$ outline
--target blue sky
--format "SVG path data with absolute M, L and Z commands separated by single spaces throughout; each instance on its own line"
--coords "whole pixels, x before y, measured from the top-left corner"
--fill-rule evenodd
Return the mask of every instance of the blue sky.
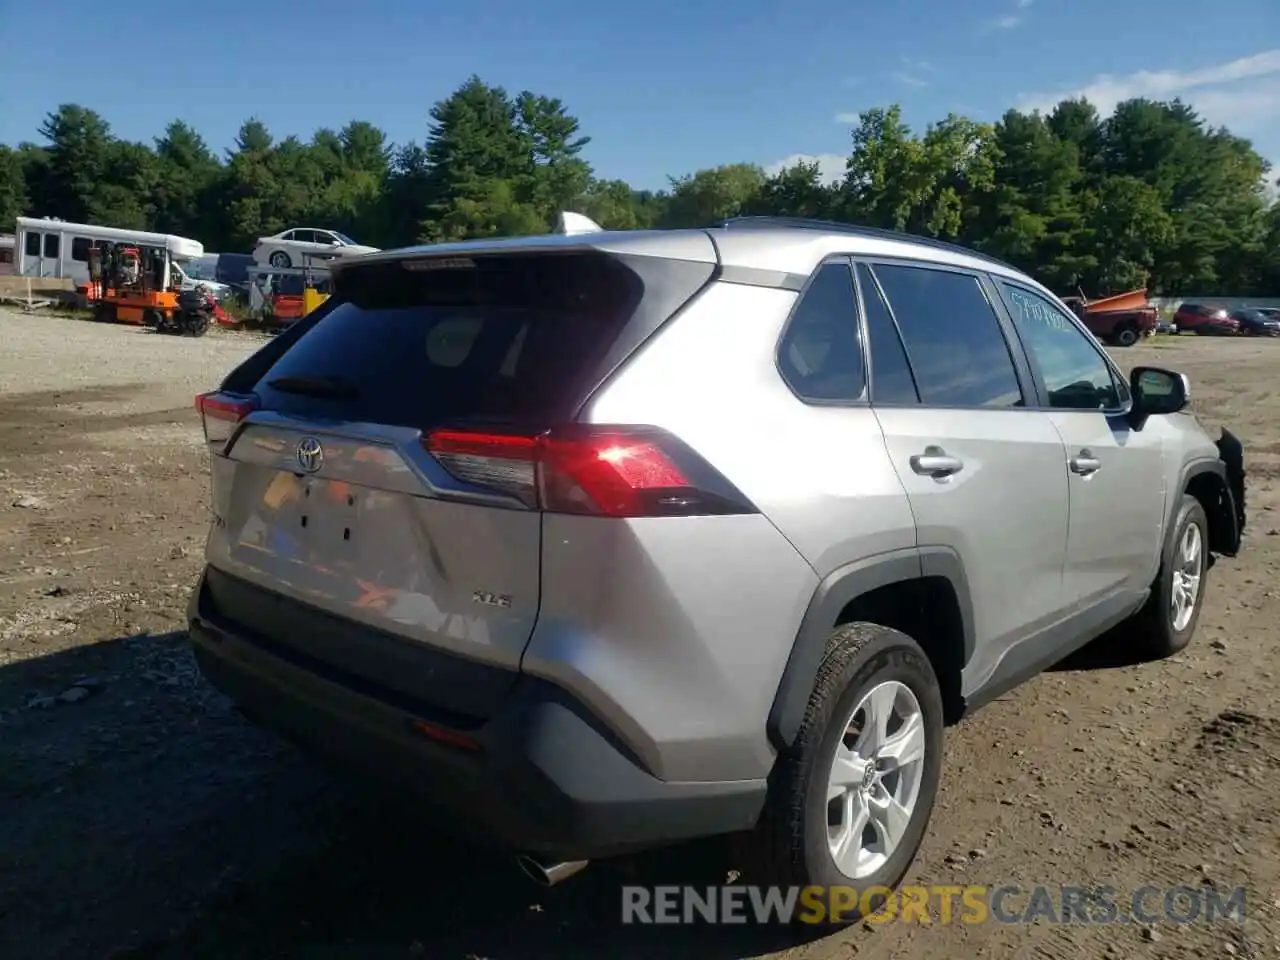
M 908 121 L 919 128 L 951 111 L 993 121 L 1009 106 L 1048 106 L 1063 94 L 1086 92 L 1104 111 L 1128 95 L 1183 96 L 1211 120 L 1252 138 L 1262 154 L 1280 163 L 1280 2 L 1272 0 L 917 0 L 811 5 L 780 0 L 608 2 L 604 0 L 480 0 L 448 5 L 431 0 L 269 0 L 263 4 L 176 3 L 137 17 L 82 0 L 45 4 L 0 0 L 0 142 L 35 140 L 42 117 L 60 102 L 78 102 L 104 113 L 118 136 L 149 141 L 173 118 L 186 119 L 218 149 L 228 148 L 241 121 L 256 114 L 278 137 L 361 118 L 377 123 L 397 142 L 425 136 L 428 108 L 474 72 L 490 83 L 561 97 L 593 139 L 586 154 L 600 176 L 623 178 L 640 187 L 664 187 L 667 176 L 739 159 L 771 167 L 796 156 L 819 157 L 832 171 L 841 167 L 858 110 L 900 102 Z

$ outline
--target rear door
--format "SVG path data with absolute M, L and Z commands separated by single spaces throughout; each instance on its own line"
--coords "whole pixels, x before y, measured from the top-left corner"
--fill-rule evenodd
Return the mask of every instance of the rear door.
M 227 379 L 223 397 L 252 396 L 257 406 L 226 443 L 217 434 L 212 445 L 214 521 L 206 555 L 212 569 L 294 602 L 487 664 L 516 669 L 538 612 L 542 515 L 517 501 L 454 479 L 423 447 L 424 430 L 441 425 L 519 425 L 537 429 L 571 419 L 600 366 L 645 298 L 645 286 L 621 260 L 600 253 L 430 261 L 427 268 L 409 270 L 400 261 L 348 268 L 331 303 L 281 336 L 282 349 L 270 345 Z M 675 272 L 687 300 L 711 274 L 712 263 L 683 264 Z
M 1062 584 L 1068 525 L 1068 493 L 1063 444 L 1048 417 L 1033 408 L 1029 370 L 1021 353 L 1010 349 L 1012 331 L 1005 330 L 977 274 L 941 266 L 878 262 L 858 265 L 859 283 L 870 330 L 898 331 L 912 378 L 908 378 L 893 359 L 898 343 L 874 346 L 872 400 L 892 461 L 907 492 L 922 548 L 950 550 L 962 563 L 972 599 L 976 646 L 965 676 L 966 690 L 981 684 L 1014 646 L 1065 617 L 1071 605 Z

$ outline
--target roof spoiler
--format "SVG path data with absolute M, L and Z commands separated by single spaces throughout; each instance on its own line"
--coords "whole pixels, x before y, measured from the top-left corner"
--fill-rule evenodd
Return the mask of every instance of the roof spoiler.
M 586 216 L 568 211 L 563 211 L 559 215 L 554 233 L 562 235 L 577 235 L 590 233 L 603 232 L 603 228 Z

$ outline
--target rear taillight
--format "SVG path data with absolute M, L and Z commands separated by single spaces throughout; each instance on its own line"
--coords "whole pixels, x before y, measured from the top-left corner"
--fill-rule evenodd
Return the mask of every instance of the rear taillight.
M 214 392 L 197 396 L 195 400 L 195 407 L 201 415 L 206 441 L 210 443 L 225 443 L 230 439 L 237 425 L 257 407 L 256 398 Z
M 640 517 L 754 513 L 755 509 L 735 487 L 689 447 L 670 434 L 654 428 L 577 426 L 558 428 L 537 435 L 461 429 L 430 430 L 423 442 L 427 449 L 453 477 L 468 484 L 512 496 L 529 507 L 549 512 L 617 517 Z

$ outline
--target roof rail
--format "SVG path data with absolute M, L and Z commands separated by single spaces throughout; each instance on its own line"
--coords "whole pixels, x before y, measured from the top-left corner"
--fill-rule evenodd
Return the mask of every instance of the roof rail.
M 809 229 L 914 244 L 966 255 L 1012 270 L 1019 269 L 1005 261 L 961 245 L 931 237 L 843 222 L 797 217 L 775 216 L 744 216 L 725 219 L 712 224 L 712 228 L 740 228 L 744 227 Z

